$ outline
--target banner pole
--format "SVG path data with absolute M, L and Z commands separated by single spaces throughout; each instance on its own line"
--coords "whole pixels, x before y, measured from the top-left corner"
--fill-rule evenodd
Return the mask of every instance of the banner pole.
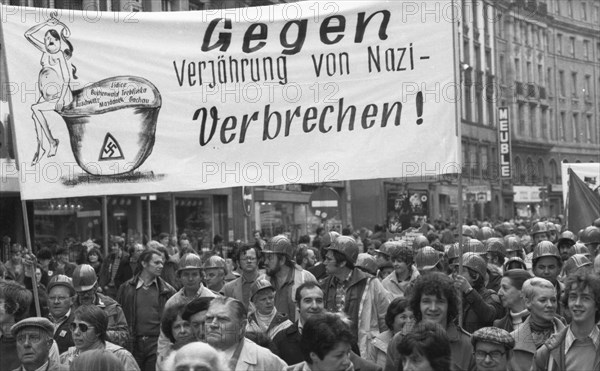
M 463 261 L 462 257 L 463 247 L 463 236 L 462 232 L 463 214 L 463 201 L 462 196 L 463 192 L 462 177 L 462 132 L 461 128 L 462 112 L 462 96 L 463 68 L 461 60 L 461 55 L 460 22 L 456 15 L 457 4 L 456 0 L 452 0 L 452 19 L 453 33 L 454 63 L 455 82 L 458 81 L 459 83 L 456 89 L 455 103 L 456 105 L 455 114 L 455 118 L 457 138 L 457 158 L 459 167 L 457 175 L 457 192 L 458 196 L 457 203 L 457 226 L 458 230 L 459 264 L 458 273 L 462 272 L 463 268 Z M 462 300 L 459 301 L 458 324 L 462 328 L 463 314 Z M 462 298 L 462 293 L 457 294 Z
M 106 196 L 102 196 L 102 204 L 103 234 L 103 244 L 104 256 L 108 256 L 109 248 L 109 243 L 108 220 L 108 215 L 107 206 L 108 202 L 107 200 L 107 196 L 105 195 Z
M 35 308 L 37 317 L 41 317 L 41 313 L 40 306 L 38 290 L 37 285 L 37 280 L 35 274 L 35 270 L 36 266 L 35 263 L 37 260 L 33 254 L 29 225 L 26 201 L 21 199 L 22 212 L 23 216 L 24 228 L 26 244 L 28 251 L 33 255 L 33 259 L 32 263 L 30 267 L 31 268 L 32 292 L 33 292 Z M 28 269 L 27 265 L 24 269 Z

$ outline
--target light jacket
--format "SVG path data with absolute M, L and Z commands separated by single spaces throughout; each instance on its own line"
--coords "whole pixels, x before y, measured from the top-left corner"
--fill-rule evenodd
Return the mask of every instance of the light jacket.
M 413 282 L 420 274 L 414 265 L 411 265 L 411 274 L 409 280 L 403 282 L 399 282 L 394 271 L 386 277 L 386 278 L 382 280 L 382 284 L 386 290 L 390 292 L 394 298 L 399 297 L 404 297 L 407 289 L 411 282 Z
M 565 339 L 569 327 L 567 326 L 560 331 L 552 335 L 535 353 L 531 368 L 531 371 L 571 371 L 566 369 Z M 596 371 L 600 370 L 600 356 L 595 352 L 595 361 L 593 370 L 585 370 L 588 371 Z
M 514 371 L 529 371 L 532 365 L 533 358 L 537 350 L 536 346 L 533 340 L 530 325 L 531 317 L 530 315 L 516 331 L 511 332 L 511 336 L 515 339 L 515 346 L 513 349 L 513 355 L 510 361 L 510 365 Z M 557 333 L 565 328 L 564 324 L 556 317 L 552 320 Z
M 236 365 L 230 371 L 252 371 L 283 370 L 287 365 L 286 363 L 268 349 L 260 346 L 248 339 L 244 337 L 244 344 L 241 351 Z
M 112 353 L 118 358 L 120 362 L 123 366 L 123 371 L 141 371 L 135 359 L 131 353 L 124 348 L 115 344 L 109 342 L 105 342 L 104 350 L 108 351 Z M 68 349 L 68 350 L 60 355 L 60 363 L 67 366 L 70 366 L 74 359 L 79 356 L 80 352 L 74 345 Z
M 392 339 L 394 335 L 390 329 L 386 331 L 381 333 L 372 340 L 372 345 L 366 355 L 366 359 L 375 363 L 383 368 L 386 363 L 387 350 L 388 346 Z
M 384 288 L 380 281 L 371 275 L 355 268 L 352 273 L 349 279 L 346 290 L 344 312 L 349 316 L 351 321 L 356 321 L 352 328 L 355 332 L 360 353 L 363 357 L 367 355 L 372 344 L 372 340 L 381 332 L 388 330 L 385 320 L 388 306 L 392 299 L 392 295 Z M 322 286 L 324 290 L 325 307 L 328 308 L 332 305 L 331 300 L 335 300 L 335 286 L 332 275 L 325 278 Z

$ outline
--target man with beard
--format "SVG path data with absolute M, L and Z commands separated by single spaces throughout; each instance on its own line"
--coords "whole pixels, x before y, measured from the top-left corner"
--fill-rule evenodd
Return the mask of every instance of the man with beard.
M 73 285 L 76 295 L 73 308 L 75 309 L 83 305 L 95 305 L 105 311 L 108 319 L 107 340 L 115 344 L 125 347 L 130 335 L 126 318 L 120 304 L 113 299 L 105 295 L 98 292 L 98 280 L 94 268 L 87 264 L 77 265 L 73 274 Z
M 164 307 L 168 299 L 175 294 L 175 289 L 162 279 L 161 275 L 164 262 L 163 254 L 156 249 L 146 249 L 140 256 L 139 261 L 141 272 L 120 286 L 117 296 L 118 300 L 123 306 L 130 332 L 130 348 L 141 370 L 151 371 L 155 370 L 157 355 L 157 343 L 160 332 L 160 323 Z
M 255 281 L 261 277 L 258 270 L 259 252 L 258 248 L 253 245 L 245 244 L 240 249 L 238 257 L 242 273 L 242 275 L 234 280 L 225 284 L 222 289 L 221 292 L 224 296 L 231 297 L 240 301 L 248 308 L 250 301 L 251 286 Z
M 293 257 L 293 247 L 289 239 L 281 234 L 272 238 L 265 246 L 263 252 L 265 255 L 265 266 L 268 277 L 276 291 L 275 298 L 275 307 L 279 313 L 287 314 L 291 321 L 295 321 L 296 317 L 296 308 L 294 294 L 297 288 L 304 283 L 310 281 L 316 282 L 315 277 L 309 272 L 305 270 L 294 262 Z
M 258 345 L 245 337 L 247 322 L 247 312 L 243 303 L 235 299 L 224 297 L 217 297 L 212 300 L 210 304 L 205 318 L 206 340 L 208 344 L 225 353 L 225 357 L 229 362 L 229 368 L 231 371 L 238 370 L 257 371 L 270 370 L 281 370 L 286 366 L 285 362 L 265 348 Z
M 310 248 L 305 244 L 299 244 L 296 255 L 296 263 L 304 269 L 308 269 L 314 266 L 316 261 L 316 258 L 314 250 Z
M 324 291 L 325 308 L 331 312 L 344 312 L 352 322 L 351 329 L 353 334 L 358 340 L 359 355 L 366 355 L 369 346 L 371 346 L 369 339 L 371 335 L 388 330 L 385 320 L 386 312 L 392 297 L 379 280 L 355 267 L 358 254 L 358 247 L 355 240 L 348 236 L 339 236 L 328 249 L 325 263 L 328 276 L 322 283 Z
M 48 296 L 49 318 L 53 326 L 53 336 L 58 346 L 60 354 L 65 351 L 70 347 L 74 345 L 71 332 L 69 329 L 70 324 L 73 320 L 73 311 L 72 307 L 76 298 L 76 294 L 71 278 L 64 275 L 56 275 L 51 280 L 48 286 Z

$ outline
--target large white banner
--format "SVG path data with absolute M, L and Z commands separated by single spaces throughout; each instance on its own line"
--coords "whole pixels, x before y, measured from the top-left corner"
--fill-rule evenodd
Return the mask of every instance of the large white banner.
M 400 1 L 303 2 L 265 7 L 196 12 L 142 13 L 117 13 L 27 8 L 2 6 L 2 31 L 16 139 L 22 199 L 91 195 L 169 192 L 241 186 L 458 173 L 452 14 L 452 4 L 450 0 L 418 2 Z M 11 168 L 0 173 L 11 174 L 18 170 Z

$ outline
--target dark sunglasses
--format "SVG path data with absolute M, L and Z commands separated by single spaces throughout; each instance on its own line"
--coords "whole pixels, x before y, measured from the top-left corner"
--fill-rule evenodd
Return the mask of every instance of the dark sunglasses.
M 95 326 L 88 325 L 84 323 L 76 323 L 72 322 L 70 325 L 70 329 L 72 333 L 73 332 L 78 328 L 79 328 L 79 331 L 83 333 L 87 332 L 89 328 L 93 328 Z

